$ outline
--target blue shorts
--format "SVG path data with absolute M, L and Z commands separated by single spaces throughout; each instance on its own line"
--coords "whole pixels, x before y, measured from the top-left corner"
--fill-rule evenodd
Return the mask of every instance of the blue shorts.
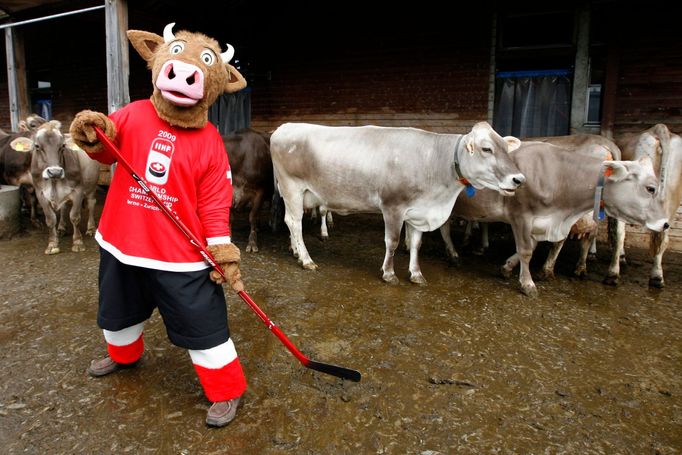
M 209 269 L 193 272 L 174 272 L 151 269 L 123 264 L 107 251 L 100 247 L 99 290 L 99 306 L 97 320 L 99 327 L 111 331 L 117 331 L 145 321 L 150 318 L 154 309 L 158 308 L 164 322 L 169 339 L 174 344 L 183 348 L 197 350 L 212 348 L 229 340 L 229 333 L 226 302 L 222 287 L 209 279 Z

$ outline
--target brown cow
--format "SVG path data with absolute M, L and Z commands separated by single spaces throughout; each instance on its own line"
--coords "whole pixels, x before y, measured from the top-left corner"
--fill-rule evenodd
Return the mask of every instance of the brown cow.
M 13 140 L 20 137 L 29 137 L 39 126 L 47 121 L 43 118 L 35 114 L 33 114 L 20 122 L 19 129 L 20 133 L 6 133 L 0 129 L 0 184 L 7 184 L 20 187 L 24 206 L 30 210 L 30 217 L 31 223 L 35 226 L 40 226 L 37 210 L 37 203 L 30 171 L 31 161 L 31 155 L 24 153 L 15 151 L 10 145 Z
M 259 215 L 264 201 L 272 199 L 273 191 L 273 171 L 269 145 L 269 134 L 260 132 L 246 127 L 222 138 L 228 155 L 231 168 L 233 189 L 233 199 L 232 203 L 233 209 L 237 210 L 250 205 L 249 217 L 250 231 L 246 252 L 258 252 L 257 233 L 259 221 Z
M 11 141 L 11 146 L 15 151 L 30 154 L 31 158 L 30 171 L 32 181 L 36 191 L 36 195 L 44 213 L 49 231 L 48 245 L 44 254 L 55 254 L 60 252 L 57 231 L 57 214 L 62 211 L 66 204 L 71 203 L 70 217 L 73 227 L 73 242 L 72 251 L 76 252 L 85 251 L 79 226 L 83 201 L 88 200 L 89 212 L 88 231 L 94 231 L 94 195 L 99 174 L 99 165 L 91 159 L 60 131 L 61 124 L 57 121 L 51 121 L 40 125 L 31 138 L 19 137 Z

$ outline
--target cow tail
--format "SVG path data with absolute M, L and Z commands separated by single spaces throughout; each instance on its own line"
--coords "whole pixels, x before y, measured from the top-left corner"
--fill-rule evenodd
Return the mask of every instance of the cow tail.
M 284 202 L 279 191 L 277 179 L 275 174 L 273 171 L 273 194 L 271 202 L 270 219 L 270 224 L 272 232 L 275 233 L 279 232 L 281 226 L 283 222 L 285 213 Z

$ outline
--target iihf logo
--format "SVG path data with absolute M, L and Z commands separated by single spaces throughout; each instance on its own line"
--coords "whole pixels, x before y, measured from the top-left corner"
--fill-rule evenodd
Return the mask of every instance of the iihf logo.
M 168 140 L 160 138 L 155 138 L 151 145 L 148 157 L 146 169 L 146 180 L 150 183 L 161 185 L 165 184 L 167 181 L 174 149 L 174 144 Z

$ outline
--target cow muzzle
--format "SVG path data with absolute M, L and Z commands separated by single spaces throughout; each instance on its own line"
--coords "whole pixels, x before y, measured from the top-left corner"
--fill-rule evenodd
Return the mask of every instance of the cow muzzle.
M 41 175 L 45 179 L 63 179 L 65 175 L 65 172 L 63 168 L 58 166 L 50 166 L 45 168 Z
M 509 175 L 502 180 L 499 186 L 499 191 L 502 195 L 507 196 L 513 196 L 516 189 L 525 183 L 526 179 L 524 175 L 520 173 Z
M 164 98 L 175 105 L 184 106 L 192 106 L 197 104 L 204 96 L 204 75 L 200 68 L 194 65 L 177 60 L 168 60 L 162 67 L 156 80 L 155 84 Z
M 667 219 L 661 219 L 653 222 L 646 222 L 646 227 L 651 230 L 655 232 L 662 232 L 668 229 L 670 226 Z

